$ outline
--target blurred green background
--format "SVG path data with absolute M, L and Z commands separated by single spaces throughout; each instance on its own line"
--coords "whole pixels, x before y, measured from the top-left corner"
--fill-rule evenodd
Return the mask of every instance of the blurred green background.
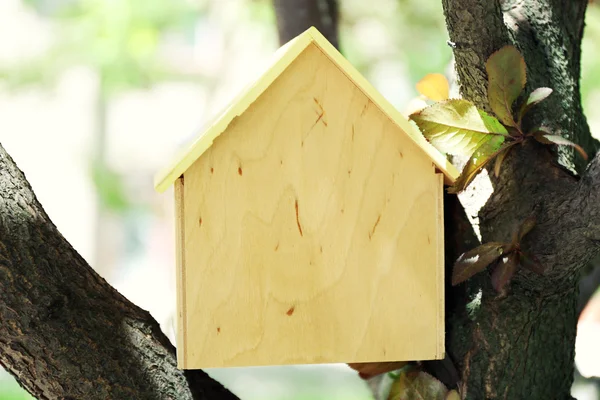
M 181 146 L 193 139 L 201 125 L 230 100 L 255 75 L 278 47 L 273 4 L 268 0 L 0 0 L 0 140 L 26 174 L 41 202 L 62 233 L 98 272 L 136 304 L 150 311 L 174 342 L 174 257 L 172 196 L 155 194 L 151 178 Z M 403 112 L 417 95 L 413 85 L 429 72 L 453 73 L 440 0 L 341 0 L 340 39 L 343 54 L 395 105 Z M 366 385 L 346 365 L 322 365 L 211 370 L 207 371 L 245 400 L 254 399 L 329 399 L 360 400 L 372 398 Z M 592 4 L 588 12 L 583 52 L 582 96 L 592 131 L 600 137 L 600 115 L 594 108 L 600 101 L 600 8 Z M 600 332 L 600 319 L 591 318 L 580 324 L 577 355 L 578 375 L 573 393 L 581 399 L 600 399 L 594 377 L 600 375 L 600 352 L 593 343 Z M 0 372 L 0 399 L 30 399 L 6 372 Z

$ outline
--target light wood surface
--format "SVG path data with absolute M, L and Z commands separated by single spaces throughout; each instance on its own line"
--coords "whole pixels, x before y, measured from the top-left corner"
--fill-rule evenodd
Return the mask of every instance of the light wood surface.
M 177 346 L 183 349 L 187 348 L 186 337 L 187 336 L 183 333 L 187 331 L 186 320 L 185 316 L 186 304 L 185 265 L 185 253 L 184 249 L 185 231 L 185 227 L 184 188 L 184 177 L 182 176 L 176 180 L 174 185 L 175 205 L 175 218 L 176 272 L 177 314 Z M 178 367 L 182 368 L 186 365 L 185 356 L 185 350 L 178 353 Z
M 421 360 L 444 357 L 442 176 L 429 156 L 329 58 L 317 44 L 309 44 L 294 61 L 244 113 L 230 122 L 226 130 L 185 173 L 182 204 L 184 247 L 177 267 L 186 273 L 180 278 L 180 341 L 178 349 L 179 367 L 194 368 L 301 363 Z
M 278 50 L 266 71 L 243 91 L 225 110 L 214 119 L 197 139 L 187 148 L 183 150 L 167 168 L 157 174 L 155 178 L 155 187 L 159 192 L 163 192 L 179 177 L 211 146 L 216 137 L 227 130 L 229 125 L 234 119 L 243 114 L 296 59 L 308 46 L 317 46 L 332 62 L 336 63 L 340 70 L 378 107 L 416 143 L 422 152 L 428 156 L 445 176 L 445 183 L 451 185 L 459 175 L 459 171 L 440 153 L 430 144 L 424 138 L 418 130 L 361 75 L 327 40 L 316 28 L 312 27 Z

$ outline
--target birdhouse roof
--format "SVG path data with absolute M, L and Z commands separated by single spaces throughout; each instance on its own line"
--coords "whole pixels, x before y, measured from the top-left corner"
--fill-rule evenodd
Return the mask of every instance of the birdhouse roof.
M 228 128 L 229 124 L 237 117 L 243 114 L 268 88 L 307 47 L 312 44 L 316 45 L 375 105 L 417 144 L 444 175 L 446 184 L 452 184 L 459 175 L 458 170 L 447 160 L 445 156 L 432 146 L 411 123 L 364 78 L 316 28 L 312 27 L 279 49 L 269 67 L 263 75 L 235 98 L 230 104 L 207 128 L 197 139 L 180 154 L 174 160 L 167 168 L 157 174 L 155 178 L 155 187 L 157 191 L 163 192 L 195 162 L 212 144 L 215 139 Z

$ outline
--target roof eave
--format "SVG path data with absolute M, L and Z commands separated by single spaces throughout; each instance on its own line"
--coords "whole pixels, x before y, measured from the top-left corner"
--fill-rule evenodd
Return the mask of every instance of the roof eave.
M 212 145 L 214 139 L 224 132 L 233 120 L 244 113 L 252 103 L 256 101 L 277 78 L 281 75 L 300 53 L 310 45 L 313 39 L 308 30 L 289 42 L 278 50 L 266 72 L 262 73 L 259 78 L 253 81 L 250 85 L 231 101 L 230 106 L 224 110 L 204 132 L 189 146 L 175 157 L 174 161 L 166 168 L 161 171 L 155 176 L 154 183 L 155 189 L 159 192 L 163 192 L 170 186 Z
M 312 37 L 314 42 L 333 63 L 339 66 L 340 70 L 377 106 L 398 126 L 407 134 L 420 149 L 422 149 L 444 176 L 444 183 L 448 185 L 453 185 L 460 173 L 452 163 L 447 158 L 428 142 L 416 127 L 403 115 L 375 88 L 358 71 L 314 26 L 307 31 Z

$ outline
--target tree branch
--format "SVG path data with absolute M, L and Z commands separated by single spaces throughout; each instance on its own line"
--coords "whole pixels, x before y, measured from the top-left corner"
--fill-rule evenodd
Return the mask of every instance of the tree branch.
M 168 399 L 238 399 L 200 370 L 183 372 L 176 368 L 175 350 L 150 314 L 131 303 L 104 281 L 66 241 L 49 219 L 22 173 L 0 144 L 0 364 L 15 377 L 22 386 L 38 399 Z
M 337 48 L 339 48 L 338 31 L 338 23 L 339 17 L 337 0 L 274 0 L 280 43 L 283 44 L 289 41 L 313 25 Z

